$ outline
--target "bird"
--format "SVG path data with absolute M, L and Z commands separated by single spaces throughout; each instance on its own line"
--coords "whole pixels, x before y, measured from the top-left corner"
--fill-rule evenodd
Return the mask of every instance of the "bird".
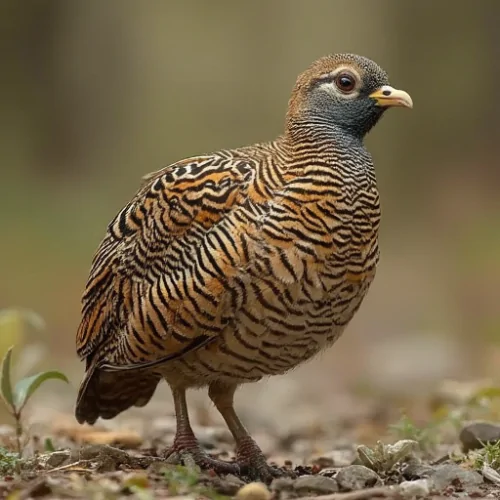
M 143 407 L 150 401 L 160 381 L 166 381 L 172 392 L 177 430 L 172 444 L 164 453 L 163 458 L 177 456 L 220 474 L 242 474 L 268 481 L 284 472 L 270 463 L 235 412 L 234 395 L 239 386 L 286 373 L 330 347 L 341 335 L 361 305 L 374 278 L 379 258 L 380 201 L 372 157 L 364 145 L 364 138 L 390 107 L 414 107 L 409 93 L 391 86 L 386 72 L 369 57 L 340 52 L 320 57 L 297 77 L 288 102 L 283 133 L 271 141 L 189 157 L 144 176 L 134 196 L 111 221 L 93 257 L 82 299 L 80 323 L 76 335 L 76 352 L 86 365 L 77 397 L 75 415 L 78 423 L 94 424 L 98 418 L 111 419 L 133 406 Z M 189 419 L 186 391 L 204 387 L 234 438 L 236 449 L 234 461 L 222 460 L 210 456 L 198 443 Z

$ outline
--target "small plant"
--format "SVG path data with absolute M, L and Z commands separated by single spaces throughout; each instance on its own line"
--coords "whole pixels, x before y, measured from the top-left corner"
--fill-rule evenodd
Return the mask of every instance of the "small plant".
M 15 420 L 16 430 L 16 440 L 18 459 L 21 459 L 23 449 L 21 440 L 23 433 L 23 423 L 22 418 L 24 408 L 31 397 L 41 385 L 45 381 L 53 379 L 61 380 L 69 383 L 67 377 L 59 371 L 51 371 L 41 372 L 21 379 L 13 387 L 11 380 L 11 363 L 12 347 L 7 350 L 3 360 L 0 372 L 0 394 L 9 412 Z
M 488 466 L 496 470 L 500 470 L 500 441 L 490 443 L 480 443 L 484 446 L 480 449 L 471 451 L 469 454 L 473 461 L 473 465 L 477 470 L 481 470 L 484 466 Z
M 405 439 L 392 444 L 385 445 L 379 440 L 373 448 L 362 445 L 357 447 L 358 458 L 362 464 L 378 473 L 387 472 L 391 470 L 397 463 L 404 462 L 413 458 L 419 446 L 417 441 Z
M 5 475 L 9 474 L 16 470 L 18 466 L 19 461 L 19 457 L 17 453 L 13 453 L 6 449 L 0 446 L 0 474 Z

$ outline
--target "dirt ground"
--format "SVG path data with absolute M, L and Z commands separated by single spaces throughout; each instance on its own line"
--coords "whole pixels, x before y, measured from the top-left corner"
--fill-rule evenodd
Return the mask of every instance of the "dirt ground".
M 472 384 L 448 382 L 431 393 L 409 399 L 371 394 L 337 394 L 322 401 L 308 404 L 307 397 L 274 418 L 263 409 L 259 420 L 250 409 L 258 404 L 258 394 L 265 386 L 249 389 L 240 401 L 242 417 L 250 422 L 249 428 L 270 462 L 283 469 L 283 476 L 265 486 L 252 484 L 252 477 L 219 476 L 212 471 L 201 471 L 189 464 L 167 463 L 161 458 L 162 451 L 171 443 L 175 432 L 175 420 L 166 388 L 162 388 L 147 408 L 130 410 L 112 421 L 99 421 L 95 426 L 80 426 L 75 422 L 69 401 L 59 404 L 38 398 L 27 418 L 22 461 L 17 461 L 12 451 L 15 445 L 14 428 L 9 425 L 0 426 L 1 449 L 0 454 L 0 497 L 12 499 L 43 498 L 143 499 L 160 498 L 204 498 L 219 500 L 236 497 L 240 500 L 260 500 L 319 497 L 324 500 L 371 498 L 480 498 L 500 498 L 500 476 L 493 475 L 500 464 L 500 446 L 463 452 L 464 446 L 475 447 L 464 442 L 464 428 L 472 429 L 471 422 L 491 420 L 489 432 L 495 431 L 499 413 L 498 392 L 484 381 Z M 213 408 L 198 394 L 189 398 L 194 429 L 203 446 L 211 455 L 227 460 L 234 459 L 232 438 Z M 330 400 L 336 400 L 343 411 L 329 411 Z M 273 393 L 278 397 L 280 393 L 274 386 Z

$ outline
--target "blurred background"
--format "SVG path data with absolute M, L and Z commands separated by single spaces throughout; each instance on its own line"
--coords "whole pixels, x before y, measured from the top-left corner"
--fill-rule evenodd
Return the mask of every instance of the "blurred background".
M 321 421 L 356 411 L 356 395 L 370 393 L 400 401 L 419 397 L 446 379 L 471 380 L 489 376 L 494 381 L 500 372 L 500 202 L 500 151 L 498 82 L 500 78 L 500 3 L 496 0 L 469 1 L 349 0 L 284 0 L 240 2 L 229 0 L 107 0 L 34 0 L 27 2 L 5 0 L 0 3 L 1 58 L 0 97 L 0 307 L 35 310 L 46 322 L 45 329 L 11 328 L 3 334 L 3 345 L 38 346 L 41 367 L 65 370 L 73 386 L 48 390 L 38 400 L 39 408 L 72 410 L 83 367 L 75 355 L 74 340 L 79 320 L 80 300 L 93 254 L 109 221 L 134 193 L 143 175 L 187 156 L 271 139 L 282 132 L 288 97 L 298 74 L 317 58 L 330 52 L 355 52 L 374 59 L 389 72 L 393 86 L 407 90 L 414 99 L 413 111 L 390 111 L 366 140 L 376 164 L 382 201 L 381 260 L 377 278 L 359 314 L 333 349 L 289 375 L 246 387 L 237 400 L 251 427 L 285 412 L 284 425 L 305 419 Z M 150 407 L 135 412 L 168 411 L 171 399 L 157 396 Z M 202 409 L 206 396 L 196 394 L 191 396 Z

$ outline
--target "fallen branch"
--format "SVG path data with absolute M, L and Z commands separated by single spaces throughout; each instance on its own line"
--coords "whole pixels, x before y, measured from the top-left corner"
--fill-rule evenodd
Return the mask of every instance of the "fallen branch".
M 390 486 L 386 487 L 376 487 L 345 493 L 337 493 L 312 497 L 300 497 L 295 500 L 365 500 L 373 498 L 403 498 L 398 489 Z
M 47 472 L 49 473 L 61 471 L 70 470 L 74 471 L 78 469 L 78 471 L 86 471 L 88 472 L 92 470 L 88 468 L 80 468 L 79 466 L 86 464 L 90 464 L 90 460 L 80 460 L 75 462 L 74 462 L 51 469 L 50 468 Z

